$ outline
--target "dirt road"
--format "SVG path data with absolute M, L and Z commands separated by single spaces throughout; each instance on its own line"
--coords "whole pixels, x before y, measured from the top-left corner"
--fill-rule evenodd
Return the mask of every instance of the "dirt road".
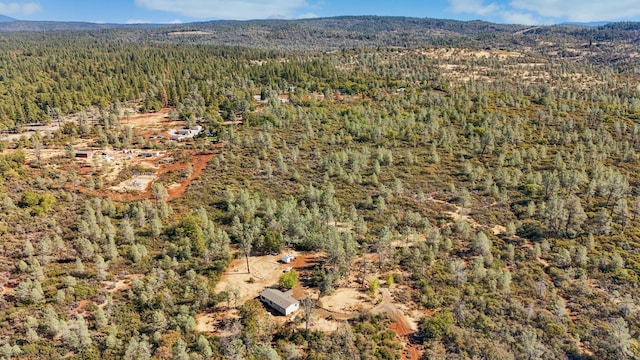
M 385 313 L 389 314 L 389 315 L 394 322 L 389 327 L 400 336 L 405 338 L 405 341 L 407 345 L 407 352 L 402 354 L 402 359 L 418 359 L 420 354 L 417 345 L 411 342 L 409 335 L 417 331 L 418 330 L 413 328 L 404 314 L 393 302 L 389 290 L 385 288 L 381 288 L 380 291 L 382 295 L 382 302 L 370 311 L 374 315 Z
M 389 314 L 394 321 L 398 323 L 398 329 L 402 332 L 398 334 L 405 336 L 416 331 L 418 329 L 413 329 L 411 325 L 401 310 L 399 310 L 392 300 L 391 295 L 388 289 L 382 288 L 381 290 L 383 301 L 370 311 L 375 315 L 385 313 Z

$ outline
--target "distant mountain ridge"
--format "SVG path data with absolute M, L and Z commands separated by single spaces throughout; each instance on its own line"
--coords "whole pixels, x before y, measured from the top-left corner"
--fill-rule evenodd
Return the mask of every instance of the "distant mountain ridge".
M 284 24 L 288 27 L 298 25 L 312 24 L 333 29 L 339 29 L 344 25 L 348 26 L 350 31 L 397 31 L 406 28 L 410 28 L 414 30 L 418 27 L 425 27 L 431 29 L 438 28 L 442 30 L 468 35 L 478 31 L 510 31 L 516 28 L 526 28 L 527 26 L 511 24 L 497 24 L 479 20 L 465 21 L 444 19 L 385 16 L 343 16 L 294 20 L 270 19 L 241 21 L 229 20 L 218 20 L 180 24 L 138 24 L 98 23 L 75 21 L 28 21 L 15 19 L 4 15 L 0 15 L 0 32 L 29 31 L 84 31 L 89 30 L 163 28 L 185 27 L 189 28 L 198 27 L 217 28 L 265 26 L 279 26 Z M 592 23 L 567 23 L 555 25 L 557 26 L 598 27 L 614 23 L 602 22 L 594 22 Z
M 344 25 L 348 26 L 350 31 L 365 31 L 369 30 L 384 31 L 396 31 L 406 26 L 410 28 L 425 27 L 432 29 L 436 28 L 461 34 L 470 35 L 478 31 L 510 31 L 515 28 L 540 27 L 514 24 L 500 24 L 477 20 L 465 21 L 449 19 L 423 18 L 392 16 L 342 16 L 291 20 L 276 18 L 249 20 L 217 20 L 179 24 L 159 23 L 130 24 L 118 23 L 99 23 L 76 21 L 29 21 L 16 19 L 0 14 L 0 32 L 29 31 L 75 31 L 119 29 L 169 28 L 178 27 L 205 27 L 209 28 L 246 27 L 259 25 L 300 24 L 320 23 L 329 28 L 339 28 Z M 616 27 L 617 22 L 600 21 L 598 22 L 568 22 L 541 27 L 554 27 L 561 26 L 590 28 L 607 27 Z
M 571 25 L 578 26 L 597 27 L 604 26 L 609 24 L 612 22 L 606 21 L 598 21 L 596 22 L 567 22 L 559 24 L 561 25 Z
M 16 21 L 16 19 L 0 14 L 0 22 L 11 22 Z
M 24 32 L 55 31 L 84 31 L 97 30 L 120 29 L 135 29 L 154 28 L 172 26 L 169 24 L 110 24 L 83 22 L 70 22 L 48 21 L 31 21 L 15 20 L 12 21 L 0 22 L 0 32 Z
M 617 22 L 600 26 L 566 25 L 534 26 L 499 24 L 476 20 L 468 21 L 426 18 L 379 16 L 341 16 L 336 17 L 290 20 L 273 19 L 242 21 L 222 20 L 181 24 L 110 24 L 79 22 L 30 21 L 17 20 L 0 23 L 0 32 L 19 32 L 24 34 L 46 32 L 48 36 L 64 36 L 63 32 L 72 32 L 106 41 L 241 46 L 272 50 L 326 51 L 367 47 L 423 47 L 428 46 L 463 47 L 479 49 L 514 49 L 524 51 L 543 46 L 547 52 L 556 52 L 566 58 L 578 58 L 587 56 L 599 62 L 606 61 L 627 62 L 631 57 L 640 56 L 635 50 L 640 44 L 640 22 Z

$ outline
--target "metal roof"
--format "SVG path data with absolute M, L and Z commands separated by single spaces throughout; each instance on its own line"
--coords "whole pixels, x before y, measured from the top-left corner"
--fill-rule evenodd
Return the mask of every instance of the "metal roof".
M 272 303 L 282 308 L 282 309 L 286 309 L 293 304 L 298 303 L 298 300 L 291 297 L 290 292 L 285 293 L 276 289 L 268 288 L 261 292 L 260 296 L 268 300 Z

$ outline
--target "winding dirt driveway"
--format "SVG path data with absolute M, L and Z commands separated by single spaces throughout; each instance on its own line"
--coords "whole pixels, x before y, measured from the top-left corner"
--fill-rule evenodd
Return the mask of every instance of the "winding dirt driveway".
M 389 290 L 385 288 L 381 288 L 380 291 L 382 294 L 382 302 L 372 309 L 370 312 L 375 315 L 385 313 L 389 314 L 394 321 L 398 323 L 398 334 L 405 336 L 414 332 L 418 329 L 412 329 L 411 325 L 401 310 L 398 309 L 396 305 L 394 305 Z
M 393 303 L 389 290 L 385 288 L 381 288 L 380 291 L 382 295 L 382 302 L 370 311 L 374 315 L 385 313 L 389 314 L 389 315 L 394 322 L 389 327 L 396 332 L 400 336 L 404 337 L 407 345 L 407 352 L 402 352 L 402 359 L 416 359 L 420 358 L 420 353 L 416 344 L 411 341 L 410 335 L 418 330 L 413 328 L 402 311 Z

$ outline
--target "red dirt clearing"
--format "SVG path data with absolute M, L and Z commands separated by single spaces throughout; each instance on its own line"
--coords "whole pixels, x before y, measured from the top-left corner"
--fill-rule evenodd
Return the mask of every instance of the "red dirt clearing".
M 169 198 L 168 200 L 170 201 L 183 195 L 185 192 L 188 186 L 192 181 L 200 176 L 206 167 L 208 163 L 216 154 L 207 154 L 205 155 L 195 156 L 192 163 L 193 167 L 193 172 L 190 177 L 181 182 L 179 187 L 173 187 L 168 190 Z M 170 169 L 167 168 L 162 171 L 166 172 Z
M 407 350 L 402 352 L 402 360 L 411 360 L 420 359 L 420 352 L 417 345 L 413 344 L 409 341 L 407 341 Z M 402 337 L 407 337 L 413 332 L 410 328 L 406 328 L 401 322 L 394 322 L 389 325 L 389 328 L 397 334 Z
M 201 175 L 208 163 L 217 153 L 217 149 L 211 153 L 196 155 L 192 155 L 192 161 L 188 163 L 178 163 L 160 167 L 157 171 L 155 176 L 158 177 L 173 170 L 185 170 L 190 164 L 194 167 L 191 175 L 183 180 L 175 186 L 171 186 L 167 191 L 169 196 L 168 201 L 173 200 L 183 195 L 191 182 Z M 145 192 L 133 192 L 121 193 L 113 191 L 104 190 L 96 191 L 91 191 L 81 185 L 76 188 L 79 192 L 96 196 L 108 197 L 115 201 L 133 201 L 151 198 L 151 187 L 154 182 L 150 182 L 147 186 Z M 67 188 L 72 189 L 71 184 L 67 184 Z
M 299 255 L 295 257 L 294 261 L 289 264 L 291 267 L 296 269 L 297 270 L 303 269 L 309 266 L 317 263 L 318 259 L 318 254 L 305 254 L 303 255 Z
M 414 332 L 411 329 L 406 327 L 406 325 L 401 322 L 394 322 L 389 325 L 390 329 L 397 333 L 397 334 L 402 336 L 406 336 Z
M 410 335 L 416 331 L 411 327 L 406 317 L 400 309 L 398 309 L 396 305 L 392 303 L 392 299 L 388 289 L 383 288 L 379 290 L 381 291 L 383 300 L 376 308 L 372 309 L 371 313 L 375 314 L 378 313 L 387 313 L 393 321 L 388 327 L 395 332 L 398 336 L 406 345 L 407 350 L 402 352 L 402 359 L 420 359 L 420 352 L 417 344 L 412 343 Z
M 166 183 L 169 201 L 181 197 L 185 192 L 190 183 L 201 175 L 208 163 L 223 145 L 219 144 L 212 145 L 209 149 L 201 153 L 194 150 L 186 150 L 187 146 L 178 145 L 184 153 L 192 158 L 189 162 L 184 162 L 169 164 L 163 164 L 151 167 L 156 169 L 155 174 L 149 175 L 156 178 L 147 180 L 146 184 L 130 177 L 128 181 L 134 179 L 140 184 L 131 188 L 124 180 L 125 187 L 111 190 L 90 190 L 82 186 L 74 186 L 67 184 L 67 189 L 95 196 L 107 197 L 117 201 L 133 201 L 151 198 L 151 186 L 162 176 L 171 171 L 184 171 L 191 165 L 193 170 L 189 176 L 171 183 Z M 172 120 L 168 116 L 173 108 L 164 108 L 155 113 L 135 114 L 131 113 L 121 120 L 122 125 L 130 126 L 136 130 L 136 134 L 142 134 L 146 139 L 151 135 L 162 135 L 163 139 L 154 140 L 158 143 L 168 141 L 170 129 L 180 129 L 185 126 L 184 121 Z M 79 168 L 80 175 L 88 175 L 96 171 L 93 167 Z M 133 163 L 143 163 L 146 159 L 136 159 Z M 135 152 L 144 151 L 139 149 L 130 149 Z M 167 151 L 162 151 L 163 158 Z M 112 155 L 118 161 L 118 156 Z

